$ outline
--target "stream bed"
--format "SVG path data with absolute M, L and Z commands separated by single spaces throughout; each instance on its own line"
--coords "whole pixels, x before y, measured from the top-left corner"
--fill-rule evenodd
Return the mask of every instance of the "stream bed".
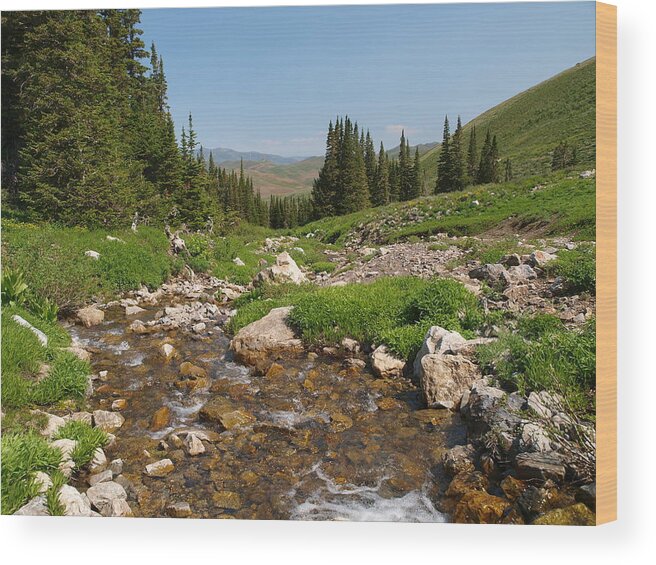
M 92 352 L 93 372 L 108 371 L 103 380 L 96 380 L 90 401 L 92 409 L 110 410 L 115 399 L 124 399 L 124 424 L 115 433 L 117 441 L 106 449 L 109 458 L 124 460 L 123 476 L 129 481 L 130 504 L 135 516 L 154 517 L 167 516 L 167 508 L 176 503 L 189 503 L 192 518 L 208 518 L 398 521 L 442 522 L 450 519 L 441 509 L 440 496 L 447 483 L 440 461 L 444 450 L 465 440 L 465 431 L 458 416 L 448 411 L 421 409 L 419 389 L 407 380 L 377 379 L 368 368 L 345 368 L 342 359 L 312 354 L 278 360 L 265 375 L 256 375 L 252 369 L 234 362 L 229 349 L 229 339 L 218 324 L 210 324 L 199 334 L 180 330 L 142 334 L 127 331 L 133 320 L 152 321 L 165 304 L 159 304 L 133 316 L 126 316 L 125 309 L 117 306 L 106 309 L 104 323 L 90 328 L 75 326 L 70 329 L 75 341 Z M 246 423 L 228 428 L 198 415 L 202 407 L 209 402 L 225 402 L 249 417 Z M 205 431 L 208 441 L 203 441 L 204 453 L 191 457 L 170 434 L 191 429 Z M 167 477 L 153 478 L 143 473 L 146 465 L 169 457 L 176 468 Z M 180 377 L 180 365 L 187 361 L 207 375 L 191 385 Z M 167 406 L 168 417 L 163 427 L 153 426 L 153 414 Z M 171 343 L 178 355 L 168 362 L 159 351 L 162 343 Z

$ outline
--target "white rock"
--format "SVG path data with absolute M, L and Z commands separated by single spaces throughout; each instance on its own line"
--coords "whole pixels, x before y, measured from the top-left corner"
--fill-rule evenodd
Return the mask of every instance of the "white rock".
M 161 356 L 165 358 L 166 362 L 170 360 L 176 355 L 176 351 L 174 347 L 168 343 L 164 343 L 166 344 L 161 345 L 159 351 Z
M 117 513 L 117 511 L 125 510 L 120 503 L 116 502 L 120 500 L 126 501 L 127 494 L 124 488 L 120 484 L 113 482 L 101 482 L 89 488 L 86 493 L 91 505 L 97 509 L 103 516 L 112 516 L 125 515 Z
M 41 494 L 46 492 L 53 484 L 51 479 L 49 475 L 41 471 L 37 471 L 35 474 L 34 479 L 35 484 L 38 486 L 38 492 Z
M 45 333 L 35 327 L 22 317 L 18 315 L 14 314 L 12 318 L 17 324 L 30 330 L 37 338 L 43 347 L 47 347 L 48 343 L 48 339 Z
M 105 482 L 109 482 L 113 480 L 113 475 L 112 470 L 108 469 L 101 472 L 89 476 L 88 480 L 89 486 L 93 486 L 99 483 Z
M 69 485 L 63 485 L 59 491 L 59 501 L 64 508 L 64 516 L 82 516 L 87 517 L 91 515 L 91 506 L 88 498 L 80 493 L 73 487 Z
M 99 260 L 100 256 L 100 253 L 97 252 L 92 250 L 88 250 L 84 252 L 85 256 L 91 258 L 95 260 Z
M 205 447 L 201 440 L 194 434 L 190 433 L 185 437 L 184 443 L 185 449 L 189 456 L 194 456 L 202 454 L 205 452 Z
M 146 466 L 145 471 L 146 475 L 153 477 L 163 477 L 173 472 L 174 468 L 173 462 L 168 458 L 157 461 Z
M 276 260 L 276 264 L 260 272 L 256 277 L 254 282 L 257 284 L 266 283 L 289 283 L 300 284 L 307 281 L 307 279 L 294 260 L 286 251 L 277 256 Z
M 130 316 L 138 314 L 145 312 L 145 309 L 138 306 L 126 306 L 125 309 L 125 314 L 126 316 Z
M 206 325 L 203 321 L 199 323 L 192 326 L 192 330 L 196 333 L 200 333 L 206 330 Z
M 238 266 L 242 267 L 246 265 L 245 264 L 239 257 L 235 257 L 233 260 L 233 263 Z
M 98 308 L 92 306 L 88 306 L 77 311 L 77 317 L 82 324 L 86 327 L 90 327 L 102 323 L 104 319 L 104 312 Z
M 406 363 L 402 360 L 395 357 L 389 353 L 387 347 L 383 345 L 376 348 L 371 355 L 371 361 L 373 370 L 376 375 L 382 378 L 394 378 L 402 376 Z
M 341 341 L 341 345 L 347 352 L 357 354 L 360 350 L 360 346 L 359 342 L 353 339 L 346 337 Z
M 109 465 L 109 469 L 112 473 L 116 475 L 120 475 L 123 471 L 124 463 L 122 459 L 118 458 L 119 459 L 112 460 Z
M 77 412 L 70 415 L 69 419 L 72 421 L 81 422 L 92 426 L 93 419 L 93 415 L 89 412 L 83 411 L 81 412 Z
M 45 437 L 53 437 L 59 429 L 66 424 L 66 420 L 64 418 L 51 414 L 43 412 L 39 410 L 34 410 L 30 412 L 35 415 L 42 415 L 47 418 L 47 422 L 44 428 L 39 432 Z
M 109 235 L 107 235 L 106 238 L 109 241 L 117 242 L 121 243 L 125 243 L 125 241 L 119 238 Z
M 49 516 L 45 495 L 39 495 L 31 500 L 20 508 L 13 514 L 16 516 Z
M 105 470 L 108 464 L 106 456 L 102 448 L 99 447 L 94 450 L 92 461 L 89 464 L 89 470 L 92 474 L 99 473 Z
M 112 432 L 118 429 L 123 425 L 125 418 L 120 413 L 102 410 L 95 410 L 93 414 L 94 425 L 106 432 Z

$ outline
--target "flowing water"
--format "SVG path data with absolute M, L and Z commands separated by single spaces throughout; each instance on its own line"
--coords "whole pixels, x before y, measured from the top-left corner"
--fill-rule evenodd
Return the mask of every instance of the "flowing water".
M 109 457 L 124 459 L 124 476 L 133 483 L 133 512 L 139 516 L 165 516 L 167 504 L 188 501 L 194 517 L 217 518 L 368 520 L 440 522 L 449 518 L 439 510 L 444 480 L 439 462 L 445 449 L 464 440 L 464 430 L 457 417 L 446 411 L 421 409 L 418 390 L 410 381 L 377 379 L 366 369 L 344 369 L 340 360 L 329 357 L 285 359 L 265 376 L 257 376 L 248 368 L 234 362 L 228 349 L 229 339 L 218 326 L 209 325 L 203 337 L 180 331 L 137 335 L 126 330 L 135 317 L 127 317 L 121 307 L 107 309 L 104 324 L 90 328 L 72 327 L 73 337 L 93 353 L 93 371 L 109 371 L 104 382 L 96 381 L 91 402 L 93 408 L 109 410 L 115 398 L 127 399 L 124 425 L 116 432 L 117 442 L 107 450 Z M 256 419 L 252 424 L 223 431 L 215 423 L 199 421 L 198 412 L 207 401 L 220 397 Z M 212 436 L 204 454 L 192 457 L 170 443 L 169 433 L 185 428 L 204 429 Z M 204 387 L 189 390 L 179 386 L 179 365 L 185 360 L 205 369 L 209 378 Z M 171 458 L 176 469 L 164 479 L 145 476 L 145 465 L 162 458 Z M 169 406 L 171 418 L 165 429 L 151 430 L 151 415 L 163 406 Z M 165 339 L 177 349 L 179 357 L 166 364 L 158 349 Z M 137 317 L 144 322 L 154 318 L 157 309 L 151 308 Z

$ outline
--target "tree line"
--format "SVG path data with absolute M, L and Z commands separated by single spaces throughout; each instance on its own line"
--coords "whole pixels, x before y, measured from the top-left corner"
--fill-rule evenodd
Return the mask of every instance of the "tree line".
M 346 214 L 372 206 L 384 205 L 397 200 L 409 200 L 420 196 L 423 192 L 422 176 L 418 148 L 415 152 L 414 159 L 410 156 L 410 147 L 403 131 L 401 136 L 398 159 L 390 159 L 381 141 L 378 154 L 369 131 L 360 130 L 358 124 L 346 116 L 329 123 L 326 144 L 325 160 L 312 189 L 313 214 L 315 218 Z

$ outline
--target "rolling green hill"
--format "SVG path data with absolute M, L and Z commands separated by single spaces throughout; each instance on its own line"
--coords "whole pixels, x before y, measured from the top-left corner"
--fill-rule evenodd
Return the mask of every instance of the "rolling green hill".
M 497 136 L 501 159 L 511 158 L 514 176 L 523 176 L 548 172 L 551 164 L 551 152 L 560 141 L 566 141 L 577 149 L 579 165 L 595 166 L 595 81 L 596 59 L 591 58 L 507 100 L 478 116 L 464 126 L 466 148 L 472 126 L 476 126 L 478 146 L 480 151 L 487 129 Z M 434 185 L 440 148 L 438 146 L 421 156 L 429 188 Z

